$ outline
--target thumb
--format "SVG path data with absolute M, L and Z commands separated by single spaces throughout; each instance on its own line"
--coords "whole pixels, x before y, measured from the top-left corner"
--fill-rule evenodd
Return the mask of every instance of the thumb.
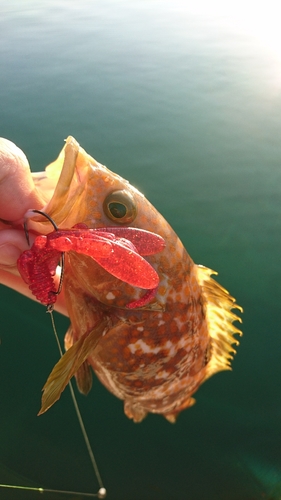
M 13 143 L 6 139 L 0 138 L 0 218 L 9 221 L 16 221 L 22 218 L 26 211 L 30 208 L 38 208 L 42 207 L 42 201 L 36 189 L 32 178 L 28 160 L 22 151 Z

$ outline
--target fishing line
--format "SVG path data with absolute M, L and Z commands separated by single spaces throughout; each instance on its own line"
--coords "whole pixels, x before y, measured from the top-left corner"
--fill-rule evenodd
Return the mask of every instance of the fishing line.
M 52 493 L 74 495 L 78 495 L 83 497 L 105 499 L 107 492 L 103 484 L 97 464 L 88 436 L 73 388 L 72 381 L 68 382 L 72 400 L 78 420 L 83 436 L 91 463 L 100 488 L 97 493 L 88 493 L 78 492 L 37 487 L 20 486 L 14 485 L 0 484 L 0 488 L 12 489 L 30 491 L 35 491 L 41 493 Z M 59 353 L 62 358 L 63 353 L 57 332 L 53 315 L 53 304 L 49 304 L 47 308 L 46 312 L 50 313 L 53 331 L 57 342 Z M 59 286 L 56 294 L 60 293 L 62 288 L 64 271 L 65 265 L 64 252 L 62 252 L 60 262 L 61 272 Z M 45 212 L 38 210 L 32 210 L 32 212 L 37 213 L 47 218 L 57 232 L 58 227 L 52 218 Z M 27 242 L 30 244 L 29 235 L 27 224 L 27 219 L 24 220 L 24 230 Z
M 90 459 L 98 482 L 101 489 L 98 492 L 98 498 L 106 498 L 106 490 L 104 487 L 98 467 L 91 446 L 84 424 L 79 407 L 77 401 L 74 391 L 73 386 L 70 380 L 68 383 L 73 403 L 79 423 L 84 439 Z M 46 311 L 50 313 L 52 325 L 54 333 L 57 343 L 59 351 L 61 358 L 63 354 L 62 350 L 58 336 L 52 311 Z
M 99 489 L 97 493 L 88 493 L 73 491 L 61 490 L 38 487 L 19 486 L 15 485 L 0 484 L 0 488 L 20 490 L 31 491 L 37 492 L 42 494 L 45 493 L 53 493 L 65 495 L 78 495 L 85 498 L 97 498 L 102 499 L 106 498 L 107 491 L 104 487 L 98 467 L 91 446 L 79 408 L 76 397 L 74 391 L 73 386 L 71 380 L 68 383 L 73 403 L 79 423 L 84 439 L 91 462 L 99 485 Z M 58 347 L 61 358 L 63 355 L 62 349 L 61 347 L 56 328 L 52 310 L 47 308 L 47 312 L 49 312 L 51 316 L 51 320 L 54 333 Z
M 41 493 L 54 493 L 61 494 L 74 495 L 78 495 L 82 497 L 95 498 L 101 498 L 99 499 L 105 498 L 105 494 L 101 490 L 107 491 L 103 488 L 101 488 L 98 493 L 88 493 L 72 491 L 62 490 L 51 489 L 39 487 L 40 488 L 34 487 L 16 486 L 12 485 L 0 484 L 0 488 L 12 489 L 29 491 L 33 491 Z

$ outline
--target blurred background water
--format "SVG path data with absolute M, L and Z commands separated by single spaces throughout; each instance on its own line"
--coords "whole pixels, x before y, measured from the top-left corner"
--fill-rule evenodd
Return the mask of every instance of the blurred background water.
M 79 402 L 110 500 L 170 499 L 205 500 L 252 500 L 281 498 L 280 305 L 280 268 L 281 116 L 281 39 L 277 1 L 224 2 L 155 0 L 66 0 L 11 0 L 0 5 L 0 135 L 14 141 L 28 156 L 32 170 L 41 170 L 56 157 L 68 135 L 73 135 L 90 154 L 139 188 L 173 226 L 194 260 L 218 271 L 220 281 L 244 308 L 243 323 L 244 336 L 233 364 L 233 372 L 221 372 L 202 386 L 196 396 L 197 404 L 180 415 L 176 425 L 171 425 L 159 416 L 150 416 L 138 426 L 124 417 L 122 403 L 111 395 L 95 380 L 91 394 Z M 1 286 L 0 413 L 0 482 L 95 492 L 97 488 L 68 393 L 45 415 L 37 417 L 42 387 L 58 356 L 50 322 L 42 307 Z M 41 494 L 1 490 L 0 499 L 37 499 Z M 61 339 L 68 326 L 67 318 L 55 315 Z M 44 495 L 51 499 L 62 497 L 57 495 Z

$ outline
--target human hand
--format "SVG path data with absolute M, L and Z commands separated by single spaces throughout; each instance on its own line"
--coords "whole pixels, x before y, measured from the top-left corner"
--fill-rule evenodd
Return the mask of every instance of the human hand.
M 0 283 L 9 287 L 30 298 L 35 299 L 31 292 L 20 276 L 17 267 L 17 260 L 21 253 L 28 249 L 28 245 L 22 224 L 24 215 L 28 209 L 41 209 L 46 204 L 41 193 L 37 190 L 33 181 L 27 158 L 21 150 L 14 144 L 6 139 L 0 138 Z M 59 296 L 54 309 L 66 315 L 67 315 L 63 292 Z M 8 224 L 3 221 L 8 221 Z

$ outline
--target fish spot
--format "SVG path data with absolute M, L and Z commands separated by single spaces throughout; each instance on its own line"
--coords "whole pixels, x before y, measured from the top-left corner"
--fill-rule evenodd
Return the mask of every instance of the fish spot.
M 108 300 L 112 300 L 116 298 L 114 294 L 112 292 L 108 292 L 106 296 L 107 301 Z
M 146 343 L 141 339 L 138 340 L 138 341 L 133 344 L 130 344 L 127 346 L 133 355 L 134 354 L 139 350 L 144 353 L 149 354 L 157 354 L 161 349 L 161 347 L 155 347 L 153 348 Z
M 131 351 L 129 346 L 125 347 L 124 346 L 123 353 L 124 358 L 130 358 L 131 354 L 131 352 L 129 351 Z
M 170 375 L 171 374 L 167 371 L 165 370 L 161 370 L 163 371 L 159 371 L 155 376 L 155 379 L 167 379 Z
M 162 296 L 164 296 L 166 294 L 167 288 L 164 286 L 160 285 L 158 288 L 157 293 Z

